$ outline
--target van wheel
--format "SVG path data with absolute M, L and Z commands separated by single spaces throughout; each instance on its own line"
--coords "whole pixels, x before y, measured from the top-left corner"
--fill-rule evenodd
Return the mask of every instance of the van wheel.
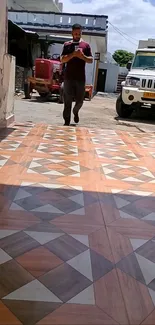
M 133 108 L 132 108 L 128 105 L 124 104 L 122 100 L 122 96 L 120 94 L 118 98 L 117 97 L 116 106 L 116 111 L 119 117 L 123 118 L 127 118 L 130 117 L 133 112 Z

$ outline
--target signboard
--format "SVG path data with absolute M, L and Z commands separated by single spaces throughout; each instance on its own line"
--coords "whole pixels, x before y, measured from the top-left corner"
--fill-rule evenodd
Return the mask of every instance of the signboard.
M 97 52 L 96 51 L 94 59 L 96 60 L 100 60 L 100 54 L 101 53 Z

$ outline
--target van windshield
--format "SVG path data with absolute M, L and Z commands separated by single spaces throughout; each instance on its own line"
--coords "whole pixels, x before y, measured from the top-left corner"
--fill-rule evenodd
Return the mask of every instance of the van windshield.
M 134 60 L 132 68 L 139 68 L 150 69 L 148 68 L 152 69 L 155 69 L 155 52 L 137 52 Z

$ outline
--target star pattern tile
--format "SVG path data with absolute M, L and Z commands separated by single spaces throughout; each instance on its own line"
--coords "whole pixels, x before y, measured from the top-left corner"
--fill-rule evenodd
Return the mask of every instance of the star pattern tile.
M 116 325 L 155 324 L 155 184 L 154 151 L 155 135 L 136 132 L 119 132 L 111 130 L 91 129 L 70 127 L 65 128 L 42 124 L 36 125 L 29 123 L 13 126 L 11 130 L 7 129 L 0 132 L 0 175 L 1 179 L 0 190 L 0 324 L 15 325 L 75 324 Z

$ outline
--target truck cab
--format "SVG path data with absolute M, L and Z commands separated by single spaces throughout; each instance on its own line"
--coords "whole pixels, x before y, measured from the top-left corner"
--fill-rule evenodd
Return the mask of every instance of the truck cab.
M 117 99 L 116 106 L 116 110 L 119 117 L 125 118 L 130 117 L 133 111 L 137 109 L 141 109 L 144 105 L 151 108 L 155 108 L 155 48 L 145 48 L 143 49 L 138 49 L 135 54 L 131 67 L 130 71 L 129 71 L 125 81 L 122 84 L 122 88 L 121 93 Z

